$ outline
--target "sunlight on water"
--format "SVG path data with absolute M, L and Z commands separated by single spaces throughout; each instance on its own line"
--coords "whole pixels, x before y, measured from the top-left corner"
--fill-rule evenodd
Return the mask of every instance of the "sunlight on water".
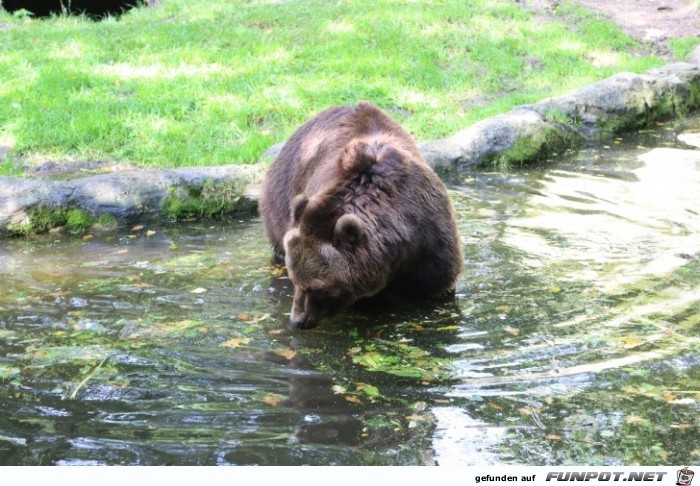
M 700 248 L 700 216 L 699 212 L 700 176 L 700 152 L 685 150 L 658 148 L 643 154 L 637 158 L 644 165 L 628 172 L 629 178 L 617 179 L 555 170 L 548 172 L 541 182 L 542 188 L 525 203 L 528 208 L 524 216 L 510 220 L 503 242 L 534 257 L 529 263 L 537 265 L 559 264 L 563 261 L 575 262 L 582 267 L 574 270 L 566 277 L 595 281 L 602 291 L 612 291 L 621 284 L 633 282 L 646 274 L 661 275 L 687 263 L 683 255 L 694 255 Z

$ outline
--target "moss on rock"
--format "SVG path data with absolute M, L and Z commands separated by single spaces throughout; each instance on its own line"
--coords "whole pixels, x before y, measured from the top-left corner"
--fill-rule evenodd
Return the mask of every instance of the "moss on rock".
M 117 219 L 111 214 L 103 213 L 97 219 L 97 221 L 93 227 L 101 231 L 109 231 L 117 229 L 118 225 Z
M 573 132 L 570 134 L 565 131 L 554 126 L 554 124 L 550 123 L 538 130 L 526 136 L 516 139 L 511 147 L 499 153 L 493 158 L 492 163 L 497 166 L 503 168 L 511 167 L 529 162 L 544 159 L 551 156 L 557 152 L 574 146 L 578 143 L 578 139 Z
M 67 211 L 66 225 L 65 223 L 67 229 L 72 232 L 82 232 L 86 231 L 96 223 L 97 219 L 93 216 L 86 212 L 78 209 L 72 209 Z
M 31 210 L 23 220 L 14 224 L 8 225 L 7 230 L 7 234 L 11 236 L 25 236 L 31 234 L 40 234 L 59 227 L 64 227 L 69 231 L 73 233 L 83 233 L 92 228 L 104 231 L 113 230 L 118 227 L 117 221 L 115 217 L 106 213 L 102 214 L 97 218 L 85 211 L 78 209 L 40 207 Z
M 162 213 L 169 218 L 175 220 L 194 217 L 214 217 L 245 212 L 251 213 L 256 207 L 256 203 L 243 196 L 240 185 L 232 182 L 215 182 L 208 179 L 201 187 L 189 186 L 179 186 L 171 189 L 163 201 Z

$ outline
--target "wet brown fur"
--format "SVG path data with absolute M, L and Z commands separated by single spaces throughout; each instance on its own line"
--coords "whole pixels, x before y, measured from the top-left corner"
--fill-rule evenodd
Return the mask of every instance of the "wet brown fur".
M 338 312 L 358 299 L 386 291 L 401 297 L 427 299 L 443 296 L 453 290 L 462 262 L 454 214 L 444 185 L 425 162 L 412 138 L 394 121 L 373 105 L 361 103 L 356 106 L 345 106 L 330 108 L 308 121 L 288 140 L 270 169 L 264 181 L 260 207 L 267 233 L 277 255 L 282 256 L 287 248 L 286 262 L 296 290 L 291 322 L 299 327 L 309 327 Z M 314 307 L 323 307 L 323 296 L 337 293 L 343 297 L 327 297 L 333 308 L 316 313 Z M 315 298 L 308 299 L 311 291 Z

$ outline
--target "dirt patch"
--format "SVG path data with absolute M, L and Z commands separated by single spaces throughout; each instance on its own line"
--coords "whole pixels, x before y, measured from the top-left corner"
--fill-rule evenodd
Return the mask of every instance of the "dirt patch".
M 630 36 L 650 46 L 652 53 L 663 57 L 669 60 L 673 60 L 673 55 L 667 44 L 668 40 L 686 37 L 700 36 L 700 5 L 693 0 L 572 0 L 572 2 L 600 13 L 617 24 Z M 519 0 L 525 7 L 546 14 L 552 14 L 560 4 L 561 0 Z

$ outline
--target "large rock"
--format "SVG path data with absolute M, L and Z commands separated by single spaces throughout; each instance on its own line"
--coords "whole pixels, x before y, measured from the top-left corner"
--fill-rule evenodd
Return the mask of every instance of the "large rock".
M 436 168 L 467 169 L 501 163 L 509 164 L 527 162 L 573 146 L 585 139 L 600 139 L 627 130 L 646 125 L 655 120 L 686 114 L 700 107 L 700 49 L 696 49 L 691 56 L 691 62 L 673 64 L 651 70 L 643 74 L 621 73 L 563 96 L 546 100 L 536 104 L 522 106 L 502 115 L 482 121 L 448 138 L 423 144 L 421 149 L 427 161 Z
M 162 216 L 177 217 L 178 208 L 187 211 L 201 210 L 203 214 L 214 212 L 231 212 L 249 210 L 255 204 L 246 194 L 247 188 L 259 181 L 263 168 L 256 166 L 219 166 L 213 167 L 121 172 L 65 181 L 55 181 L 40 179 L 23 179 L 0 177 L 0 231 L 23 232 L 31 222 L 33 212 L 40 209 L 50 210 L 77 209 L 96 217 L 107 213 L 118 220 L 129 222 L 156 218 Z M 212 209 L 192 203 L 197 199 L 204 200 L 208 197 L 218 206 Z
M 564 124 L 546 120 L 543 115 L 534 110 L 526 108 L 519 108 L 507 113 L 477 123 L 448 138 L 423 144 L 420 148 L 427 162 L 436 169 L 461 169 L 490 164 L 511 164 L 546 156 L 575 144 L 581 137 L 576 131 Z

